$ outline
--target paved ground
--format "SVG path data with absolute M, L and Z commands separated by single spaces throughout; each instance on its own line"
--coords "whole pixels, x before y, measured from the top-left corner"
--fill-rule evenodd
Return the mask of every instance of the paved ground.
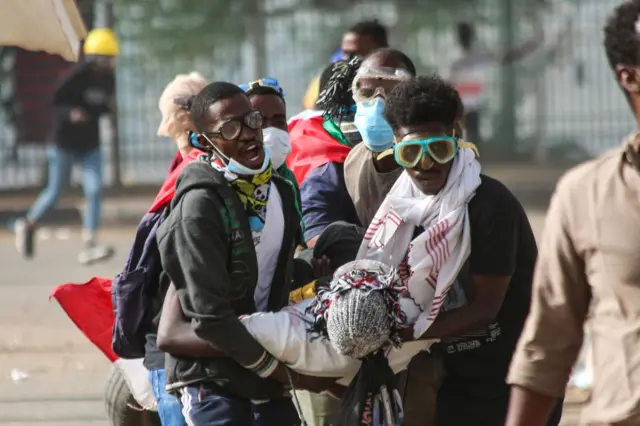
M 50 302 L 48 296 L 56 285 L 67 282 L 83 282 L 95 275 L 114 276 L 121 269 L 133 235 L 133 228 L 114 228 L 104 232 L 104 240 L 117 248 L 117 256 L 107 263 L 89 268 L 78 265 L 75 260 L 76 252 L 81 248 L 78 229 L 52 229 L 42 234 L 37 247 L 37 257 L 31 261 L 22 260 L 13 249 L 12 235 L 0 231 L 0 425 L 52 425 L 72 425 L 107 426 L 102 400 L 104 384 L 109 365 L 106 359 L 85 339 L 64 314 L 55 301 Z M 534 227 L 538 233 L 542 226 L 543 212 L 531 210 L 530 215 Z

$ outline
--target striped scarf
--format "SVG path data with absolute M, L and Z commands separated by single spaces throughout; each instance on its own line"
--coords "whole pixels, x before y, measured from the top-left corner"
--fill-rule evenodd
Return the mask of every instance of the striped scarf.
M 376 260 L 396 268 L 401 278 L 409 290 L 409 295 L 415 305 L 411 313 L 407 313 L 410 323 L 414 323 L 414 337 L 420 337 L 433 322 L 440 311 L 448 293 L 470 252 L 470 229 L 467 206 L 480 183 L 480 166 L 472 149 L 464 148 L 459 151 L 450 170 L 446 185 L 437 195 L 425 195 L 415 186 L 406 172 L 402 174 L 380 207 L 366 233 L 357 258 Z M 421 226 L 425 231 L 412 240 L 414 231 Z

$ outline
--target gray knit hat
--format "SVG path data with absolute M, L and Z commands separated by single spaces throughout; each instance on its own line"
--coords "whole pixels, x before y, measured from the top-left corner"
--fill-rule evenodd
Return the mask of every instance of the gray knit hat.
M 346 264 L 337 270 L 329 286 L 319 290 L 315 300 L 310 307 L 316 318 L 313 329 L 328 337 L 334 347 L 340 354 L 360 359 L 390 344 L 397 346 L 401 343 L 399 335 L 400 328 L 406 327 L 406 317 L 400 308 L 399 297 L 406 289 L 397 275 L 395 270 L 379 262 L 367 260 L 359 260 Z

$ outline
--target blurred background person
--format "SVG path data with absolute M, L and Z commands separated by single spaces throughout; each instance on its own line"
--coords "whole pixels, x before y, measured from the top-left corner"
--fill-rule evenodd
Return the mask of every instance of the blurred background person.
M 387 29 L 381 23 L 374 19 L 356 23 L 345 32 L 342 39 L 341 48 L 332 55 L 330 62 L 334 63 L 340 60 L 347 60 L 355 56 L 365 57 L 375 50 L 384 47 L 388 47 Z M 303 105 L 305 109 L 315 109 L 318 96 L 320 92 L 320 76 L 318 75 L 310 83 L 304 96 Z
M 189 111 L 187 107 L 190 99 L 194 96 L 207 85 L 206 79 L 200 74 L 196 72 L 192 72 L 188 74 L 180 74 L 175 77 L 173 81 L 169 83 L 162 93 L 158 102 L 158 107 L 163 117 L 158 129 L 157 135 L 170 138 L 176 143 L 178 150 L 170 166 L 170 171 L 174 170 L 190 152 L 193 149 L 189 142 L 189 131 L 194 131 L 195 129 L 189 117 Z
M 488 75 L 492 66 L 496 64 L 500 65 L 519 60 L 531 53 L 544 41 L 544 34 L 542 28 L 538 27 L 532 37 L 521 45 L 504 52 L 497 52 L 487 47 L 477 36 L 474 24 L 470 22 L 459 22 L 457 26 L 457 40 L 463 54 L 450 65 L 449 78 L 460 94 L 465 109 L 465 126 L 466 134 L 464 138 L 482 148 L 482 137 L 480 132 L 481 118 L 481 112 L 483 108 L 484 96 L 487 85 Z
M 120 50 L 118 40 L 114 32 L 107 28 L 96 28 L 89 33 L 83 46 L 84 58 L 74 66 L 61 82 L 53 96 L 54 121 L 51 142 L 47 149 L 48 167 L 48 181 L 47 186 L 29 210 L 25 218 L 17 219 L 15 223 L 16 243 L 18 249 L 27 259 L 34 255 L 34 234 L 39 221 L 58 201 L 63 190 L 69 183 L 73 166 L 78 163 L 82 168 L 82 184 L 86 202 L 83 221 L 83 237 L 85 248 L 78 254 L 78 259 L 83 265 L 108 259 L 114 252 L 112 248 L 98 243 L 97 234 L 100 222 L 102 175 L 102 157 L 100 147 L 99 117 L 109 112 L 114 98 L 115 84 L 115 59 Z

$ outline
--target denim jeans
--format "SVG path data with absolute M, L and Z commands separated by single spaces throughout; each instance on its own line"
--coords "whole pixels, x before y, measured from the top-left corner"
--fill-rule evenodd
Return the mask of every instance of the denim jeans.
M 183 408 L 183 414 L 189 426 L 297 426 L 301 423 L 291 398 L 281 398 L 258 404 L 238 397 L 213 383 L 206 383 L 201 385 L 187 386 L 181 390 L 181 400 Z
M 154 395 L 156 399 L 158 407 L 158 411 L 162 426 L 187 426 L 181 410 L 181 406 L 178 399 L 166 391 L 166 375 L 164 369 L 150 371 L 150 378 Z
M 96 149 L 82 153 L 77 153 L 54 146 L 49 146 L 47 150 L 48 168 L 48 183 L 28 212 L 27 219 L 32 223 L 38 222 L 46 212 L 52 208 L 58 201 L 63 190 L 69 183 L 74 164 L 80 164 L 82 168 L 82 185 L 87 205 L 83 219 L 83 229 L 91 231 L 98 230 L 100 218 L 100 204 L 102 180 L 101 150 Z

